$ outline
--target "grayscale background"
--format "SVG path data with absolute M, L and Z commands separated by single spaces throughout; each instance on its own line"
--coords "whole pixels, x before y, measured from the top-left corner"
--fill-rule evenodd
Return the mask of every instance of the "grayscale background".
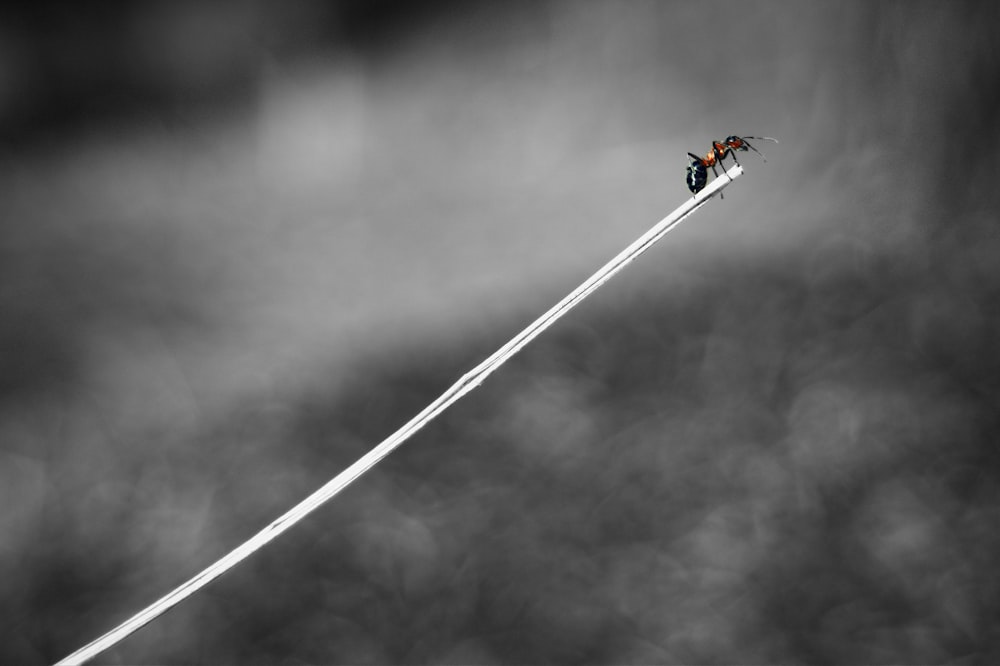
M 747 174 L 418 436 L 291 532 L 97 660 L 118 664 L 361 663 L 449 664 L 996 663 L 1000 660 L 1000 350 L 999 5 L 985 2 L 388 2 L 174 2 L 166 0 L 0 9 L 0 663 L 50 663 L 104 633 L 231 550 L 371 448 L 686 198 L 686 155 L 730 134 L 779 137 L 743 159 Z

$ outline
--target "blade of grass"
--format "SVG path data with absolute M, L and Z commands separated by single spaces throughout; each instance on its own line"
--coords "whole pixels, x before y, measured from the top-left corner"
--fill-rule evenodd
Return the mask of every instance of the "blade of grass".
M 717 178 L 696 196 L 688 200 L 635 241 L 549 310 L 468 373 L 402 427 L 316 491 L 238 547 L 175 589 L 113 629 L 64 658 L 57 665 L 82 664 L 108 649 L 184 600 L 216 578 L 234 567 L 336 495 L 404 442 L 452 404 L 476 387 L 522 348 L 659 240 L 679 223 L 716 195 L 744 171 L 736 164 L 727 173 L 728 178 Z

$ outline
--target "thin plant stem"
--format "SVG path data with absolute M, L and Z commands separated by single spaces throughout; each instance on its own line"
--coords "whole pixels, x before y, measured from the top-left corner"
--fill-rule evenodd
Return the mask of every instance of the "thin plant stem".
M 640 237 L 544 314 L 519 333 L 488 358 L 463 376 L 457 382 L 403 426 L 313 493 L 228 554 L 118 626 L 64 658 L 56 666 L 82 664 L 115 645 L 137 630 L 172 608 L 276 538 L 340 492 L 451 405 L 476 387 L 521 349 L 663 237 L 668 232 L 721 191 L 744 171 L 738 163 L 726 173 L 726 177 L 719 177 Z

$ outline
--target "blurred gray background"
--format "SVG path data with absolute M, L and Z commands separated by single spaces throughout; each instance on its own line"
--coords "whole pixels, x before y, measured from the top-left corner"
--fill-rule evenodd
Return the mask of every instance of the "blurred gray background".
M 997 170 L 1000 9 L 987 2 L 359 2 L 125 2 L 0 11 L 0 663 L 42 663 L 60 658 L 126 619 L 233 548 L 366 452 L 684 199 L 687 156 L 730 134 L 776 136 L 766 163 L 748 153 L 745 176 L 442 417 L 338 498 L 232 572 L 99 658 L 99 663 L 997 663 L 1000 659 L 999 533 L 1000 293 Z

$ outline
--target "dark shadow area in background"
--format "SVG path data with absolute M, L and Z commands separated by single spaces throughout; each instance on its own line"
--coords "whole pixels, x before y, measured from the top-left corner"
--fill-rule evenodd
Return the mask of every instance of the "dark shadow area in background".
M 348 49 L 371 58 L 390 51 L 403 39 L 460 6 L 463 12 L 475 14 L 478 3 L 437 0 L 415 3 L 396 0 L 321 2 L 306 0 L 283 3 L 114 1 L 94 6 L 47 2 L 9 5 L 0 11 L 5 61 L 5 92 L 0 109 L 0 147 L 29 150 L 86 132 L 121 124 L 154 120 L 167 126 L 189 123 L 201 115 L 245 107 L 254 100 L 263 64 L 268 61 L 287 62 L 330 49 Z

